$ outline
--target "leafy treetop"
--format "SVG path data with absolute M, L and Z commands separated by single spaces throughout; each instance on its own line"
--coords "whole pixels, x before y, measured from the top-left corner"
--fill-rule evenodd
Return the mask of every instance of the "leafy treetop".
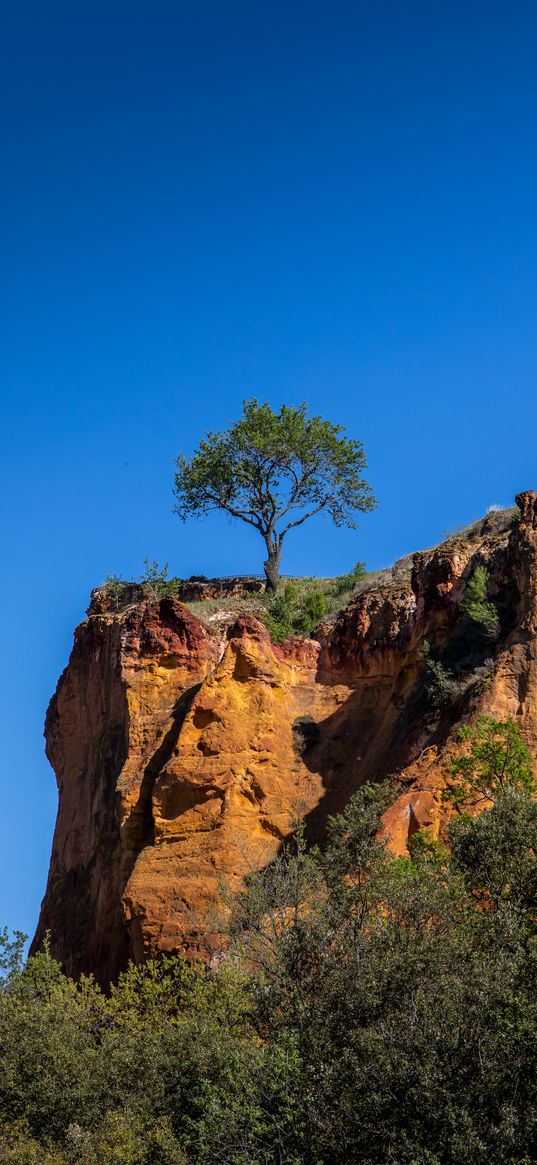
M 252 399 L 245 402 L 241 419 L 222 432 L 209 432 L 190 459 L 179 454 L 175 479 L 175 511 L 183 522 L 190 515 L 201 517 L 215 510 L 222 510 L 255 528 L 264 540 L 267 551 L 265 570 L 269 589 L 276 590 L 283 540 L 288 532 L 320 512 L 327 512 L 336 526 L 356 527 L 356 512 L 371 510 L 377 504 L 362 474 L 367 463 L 361 442 L 343 436 L 344 428 L 316 416 L 308 416 L 306 404 L 295 407 L 283 405 L 277 413 L 267 404 Z

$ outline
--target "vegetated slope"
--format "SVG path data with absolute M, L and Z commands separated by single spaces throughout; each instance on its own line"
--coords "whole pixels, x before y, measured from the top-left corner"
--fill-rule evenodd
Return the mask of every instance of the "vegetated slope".
M 515 716 L 535 755 L 537 744 L 537 494 L 529 490 L 517 498 L 519 513 L 497 512 L 433 549 L 417 553 L 360 584 L 344 611 L 318 628 L 316 637 L 273 644 L 258 612 L 225 609 L 252 605 L 256 598 L 237 599 L 240 581 L 209 583 L 207 619 L 199 617 L 201 595 L 183 592 L 184 598 L 197 599 L 195 615 L 178 597 L 150 598 L 144 588 L 129 587 L 119 596 L 101 588 L 94 592 L 87 619 L 77 628 L 73 652 L 46 715 L 47 753 L 58 777 L 59 805 L 48 884 L 33 950 L 50 930 L 52 950 L 71 974 L 91 971 L 104 983 L 115 978 L 130 956 L 139 960 L 160 950 L 180 950 L 212 959 L 221 947 L 217 906 L 252 867 L 267 864 L 301 818 L 311 839 L 321 839 L 328 815 L 342 808 L 362 782 L 394 776 L 394 802 L 383 819 L 395 852 L 405 852 L 409 835 L 425 824 L 438 833 L 445 816 L 441 793 L 445 778 L 443 757 L 453 749 L 457 724 L 485 709 L 498 717 Z M 468 603 L 469 585 L 477 577 L 487 586 L 483 604 L 493 612 L 492 626 Z

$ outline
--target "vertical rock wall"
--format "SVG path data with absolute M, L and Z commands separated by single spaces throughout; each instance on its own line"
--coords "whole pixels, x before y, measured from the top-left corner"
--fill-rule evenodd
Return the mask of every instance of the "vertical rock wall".
M 400 791 L 384 821 L 393 849 L 404 853 L 409 833 L 425 824 L 438 831 L 442 816 L 443 756 L 458 722 L 483 710 L 517 717 L 532 749 L 537 751 L 537 495 L 529 492 L 519 496 L 520 522 L 498 533 L 485 527 L 479 537 L 452 539 L 434 550 L 413 555 L 409 572 L 381 574 L 378 585 L 359 594 L 318 639 L 273 646 L 263 625 L 250 615 L 241 615 L 223 640 L 213 634 L 175 598 L 151 602 L 136 592 L 119 611 L 109 610 L 97 591 L 87 620 L 77 629 L 72 655 L 46 716 L 47 753 L 58 778 L 59 806 L 49 877 L 34 949 L 49 929 L 53 951 L 71 974 L 93 971 L 104 984 L 115 977 L 130 956 L 140 960 L 156 951 L 178 949 L 210 958 L 220 946 L 216 905 L 224 891 L 235 891 L 250 868 L 269 862 L 300 816 L 306 820 L 309 837 L 321 839 L 328 814 L 342 808 L 361 782 L 394 776 Z M 465 652 L 465 625 L 459 609 L 466 582 L 478 565 L 486 565 L 503 626 L 485 690 L 471 689 L 439 714 L 432 713 L 424 682 L 423 642 L 427 638 Z

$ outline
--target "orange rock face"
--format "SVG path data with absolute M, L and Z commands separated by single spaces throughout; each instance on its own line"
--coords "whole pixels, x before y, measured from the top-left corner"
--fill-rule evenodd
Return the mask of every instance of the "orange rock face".
M 321 841 L 328 815 L 342 808 L 362 782 L 392 776 L 400 790 L 383 824 L 395 852 L 404 853 L 409 836 L 425 824 L 437 833 L 442 823 L 443 758 L 459 722 L 482 711 L 518 718 L 529 745 L 537 752 L 537 495 L 529 492 L 519 496 L 520 522 L 498 532 L 484 524 L 476 538 L 451 539 L 437 549 L 417 554 L 357 597 L 319 639 L 272 645 L 263 625 L 251 615 L 241 615 L 221 640 L 176 599 L 150 601 L 135 590 L 117 611 L 95 591 L 88 619 L 77 629 L 72 655 L 46 716 L 47 753 L 58 777 L 59 807 L 49 877 L 34 949 L 49 929 L 53 951 L 70 974 L 92 971 L 104 984 L 115 978 L 130 956 L 140 960 L 161 950 L 180 950 L 210 958 L 221 945 L 216 904 L 237 888 L 250 868 L 268 863 L 300 818 L 305 820 L 309 838 Z M 502 630 L 484 691 L 472 685 L 439 713 L 428 704 L 421 648 L 426 638 L 466 651 L 459 604 L 468 578 L 483 563 L 489 572 L 491 594 L 501 615 Z

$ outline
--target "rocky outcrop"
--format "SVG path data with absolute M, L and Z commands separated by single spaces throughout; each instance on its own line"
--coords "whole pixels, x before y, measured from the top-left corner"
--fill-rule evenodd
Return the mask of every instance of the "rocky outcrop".
M 442 825 L 443 757 L 452 748 L 456 724 L 482 710 L 516 717 L 532 749 L 537 753 L 537 494 L 519 495 L 520 521 L 484 521 L 475 531 L 408 558 L 400 568 L 379 574 L 315 640 L 294 640 L 274 646 L 261 622 L 251 614 L 240 614 L 224 633 L 212 631 L 175 597 L 157 600 L 138 590 L 114 604 L 100 591 L 94 592 L 87 619 L 76 631 L 73 652 L 46 716 L 47 753 L 58 778 L 59 806 L 49 879 L 33 949 L 50 930 L 52 950 L 71 974 L 93 971 L 103 983 L 115 977 L 130 957 L 140 960 L 160 950 L 181 950 L 210 959 L 221 945 L 217 904 L 236 889 L 249 869 L 270 861 L 299 818 L 305 820 L 309 838 L 322 840 L 328 814 L 341 809 L 363 781 L 394 777 L 394 802 L 383 823 L 394 851 L 405 852 L 410 833 L 426 824 L 436 832 Z M 487 642 L 459 607 L 468 580 L 479 564 L 488 569 L 490 595 L 501 616 L 501 633 L 495 645 Z M 444 705 L 432 704 L 422 648 L 427 639 L 459 682 Z
M 266 591 L 266 580 L 256 577 L 231 576 L 224 578 L 208 579 L 200 577 L 193 577 L 184 580 L 176 578 L 161 582 L 124 582 L 117 580 L 109 584 L 94 589 L 91 598 L 90 610 L 92 614 L 103 614 L 116 613 L 125 608 L 149 600 L 155 600 L 161 591 L 183 603 L 204 602 L 261 594 Z

